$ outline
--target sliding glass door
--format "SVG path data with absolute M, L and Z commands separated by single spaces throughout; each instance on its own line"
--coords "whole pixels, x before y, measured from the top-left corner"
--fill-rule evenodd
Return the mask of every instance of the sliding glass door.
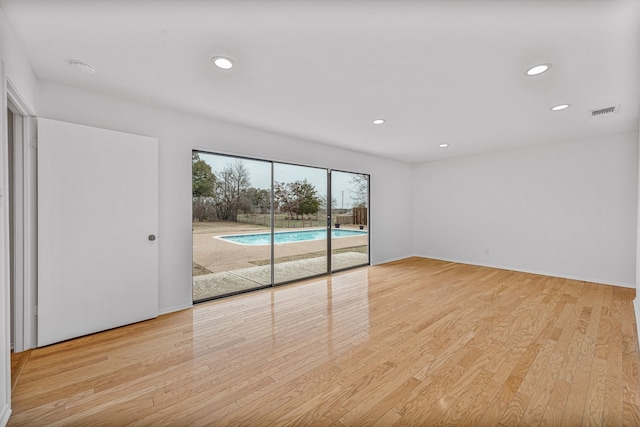
M 369 263 L 368 212 L 369 175 L 332 171 L 327 169 L 251 159 L 194 151 L 192 161 L 193 301 L 197 302 L 324 274 Z
M 331 240 L 331 261 L 332 271 L 337 271 L 369 263 L 368 207 L 369 203 L 369 175 L 332 170 L 331 175 L 331 193 L 334 201 L 331 212 L 334 227 Z
M 318 168 L 278 163 L 274 163 L 274 224 L 275 228 L 274 239 L 274 284 L 289 282 L 303 278 L 328 273 L 326 204 L 327 192 L 327 170 Z
M 272 285 L 271 238 L 271 162 L 252 160 L 200 152 L 194 152 L 192 156 L 192 212 L 193 254 L 193 301 L 200 301 Z

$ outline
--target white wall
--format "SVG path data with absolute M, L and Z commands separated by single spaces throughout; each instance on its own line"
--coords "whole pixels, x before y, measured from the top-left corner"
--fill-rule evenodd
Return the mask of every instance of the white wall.
M 638 132 L 632 132 L 596 138 L 424 163 L 414 167 L 414 212 L 415 254 L 422 256 L 625 286 L 635 287 L 638 180 Z
M 195 117 L 47 82 L 42 82 L 39 91 L 39 116 L 48 118 L 155 137 L 159 139 L 159 217 L 160 311 L 165 312 L 189 306 L 191 301 L 191 149 L 197 149 L 346 170 L 371 174 L 371 234 L 372 264 L 406 257 L 412 255 L 411 211 L 406 207 L 411 205 L 411 167 L 407 164 L 326 146 L 205 118 Z

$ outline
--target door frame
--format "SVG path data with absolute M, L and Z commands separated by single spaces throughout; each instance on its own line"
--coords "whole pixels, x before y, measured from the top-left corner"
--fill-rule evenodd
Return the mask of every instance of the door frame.
M 368 177 L 367 182 L 367 230 L 368 228 L 367 237 L 367 265 L 371 265 L 371 215 L 370 217 L 371 209 L 371 174 L 355 172 L 339 169 L 329 169 L 328 189 L 329 197 L 332 197 L 331 190 L 333 179 L 332 172 L 346 173 L 350 174 L 365 175 Z M 359 267 L 362 265 L 352 266 L 334 270 L 331 262 L 332 255 L 333 257 L 331 243 L 329 243 L 329 274 L 337 273 Z M 333 223 L 332 213 L 331 209 L 327 218 L 331 220 L 330 223 Z M 329 229 L 328 236 L 328 240 L 331 241 L 331 233 Z
M 36 118 L 33 112 L 11 81 L 7 77 L 7 107 L 13 114 L 13 141 L 8 141 L 13 147 L 13 168 L 14 184 L 12 190 L 14 197 L 13 209 L 14 225 L 14 249 L 11 260 L 14 270 L 15 291 L 13 296 L 14 316 L 10 323 L 14 336 L 14 352 L 21 352 L 35 347 L 37 335 L 36 309 L 37 281 L 37 157 Z
M 271 287 L 281 286 L 300 281 L 333 274 L 367 265 L 371 265 L 371 235 L 370 231 L 371 215 L 371 175 L 368 173 L 356 172 L 321 166 L 297 163 L 269 158 L 264 158 L 250 157 L 245 155 L 212 151 L 208 149 L 192 148 L 191 153 L 206 154 L 242 159 L 253 161 L 268 162 L 271 164 L 271 175 L 270 208 L 271 214 L 270 223 L 270 232 L 272 236 L 275 232 L 274 222 L 274 191 L 275 165 L 277 164 L 304 167 L 323 170 L 326 171 L 326 187 L 327 209 L 326 223 L 327 239 L 327 268 L 326 272 L 288 281 L 275 283 L 275 246 L 272 242 L 270 249 L 271 265 L 271 284 L 225 294 L 218 295 L 210 298 L 194 301 L 194 303 L 199 303 Z M 338 172 L 363 175 L 368 176 L 367 201 L 367 222 L 368 226 L 367 239 L 367 263 L 334 270 L 332 264 L 332 231 L 333 217 L 331 205 L 332 199 L 332 172 Z M 192 244 L 191 259 L 193 264 L 193 234 L 192 237 Z

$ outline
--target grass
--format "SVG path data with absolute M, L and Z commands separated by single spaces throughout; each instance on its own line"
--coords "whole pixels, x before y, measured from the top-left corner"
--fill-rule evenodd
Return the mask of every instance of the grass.
M 238 221 L 231 221 L 217 220 L 200 222 L 195 220 L 192 224 L 193 232 L 198 233 L 237 231 L 244 229 L 244 231 L 270 231 L 269 214 L 254 214 L 252 215 L 238 215 Z M 320 216 L 318 220 L 313 216 L 309 219 L 289 219 L 283 214 L 276 214 L 274 222 L 274 228 L 285 228 L 289 229 L 322 227 L 326 227 L 326 217 Z M 347 223 L 342 225 L 352 225 Z
M 270 230 L 270 227 L 266 227 L 258 225 L 226 221 L 211 221 L 207 222 L 192 222 L 192 230 L 193 234 L 214 233 L 226 233 L 249 232 L 262 232 Z

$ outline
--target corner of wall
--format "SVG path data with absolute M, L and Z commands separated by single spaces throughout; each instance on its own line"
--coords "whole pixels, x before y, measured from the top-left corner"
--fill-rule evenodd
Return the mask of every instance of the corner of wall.
M 7 132 L 5 131 L 7 124 L 7 114 L 6 69 L 5 64 L 0 57 L 0 109 L 2 113 L 0 120 L 0 128 L 2 132 L 0 136 L 0 163 L 2 172 L 0 176 L 0 213 L 0 228 L 2 232 L 0 242 L 0 279 L 0 316 L 0 425 L 7 425 L 10 412 L 11 399 L 10 342 L 10 318 L 9 309 L 10 281 L 8 267 L 10 261 L 9 254 L 9 242 L 7 237 L 9 229 L 9 219 L 8 203 L 6 203 L 3 189 L 8 187 L 7 158 Z
M 636 297 L 633 302 L 635 316 L 637 329 L 637 337 L 640 337 L 640 322 L 637 320 L 640 319 L 640 302 L 637 297 Z M 638 338 L 638 343 L 640 347 L 640 338 Z
M 177 305 L 169 307 L 159 309 L 158 314 L 158 316 L 176 312 L 192 308 L 194 304 L 180 304 L 182 305 Z
M 638 287 L 640 284 L 640 150 L 639 148 L 638 159 L 638 166 L 639 164 L 637 182 L 638 182 L 637 219 L 637 227 L 636 250 L 636 297 L 634 300 L 634 309 L 635 317 L 637 328 L 637 336 L 639 347 L 640 345 L 640 302 L 638 299 Z M 638 139 L 638 143 L 640 148 L 640 133 L 639 131 Z
M 411 240 L 411 256 L 416 256 L 418 252 L 417 243 L 417 235 L 416 231 L 417 223 L 417 209 L 415 199 L 413 196 L 410 200 L 410 210 L 411 214 L 410 218 Z M 410 188 L 411 194 L 415 194 L 416 180 L 417 171 L 418 163 L 414 163 L 410 165 L 411 169 L 410 174 Z
M 9 80 L 15 88 L 19 90 L 22 97 L 22 101 L 29 107 L 29 110 L 35 113 L 37 105 L 38 79 L 29 60 L 25 51 L 16 36 L 1 7 L 0 8 L 0 59 L 4 61 L 6 66 L 6 74 L 5 78 Z
M 0 426 L 4 427 L 5 426 L 7 425 L 11 414 L 11 410 L 9 406 L 7 405 L 3 405 L 3 406 L 0 410 Z

